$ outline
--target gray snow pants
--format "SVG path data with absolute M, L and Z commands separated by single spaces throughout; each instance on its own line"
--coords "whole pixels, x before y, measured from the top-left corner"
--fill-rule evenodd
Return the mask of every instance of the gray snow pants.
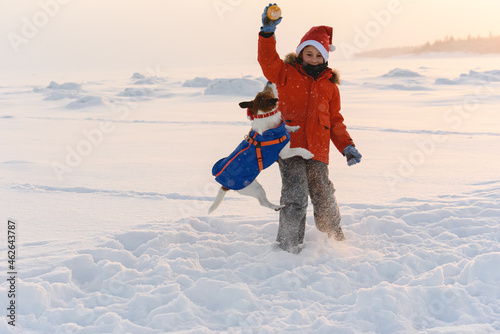
M 333 232 L 340 227 L 341 221 L 341 214 L 334 194 L 335 190 L 333 185 L 329 178 L 329 171 L 326 163 L 311 159 L 307 160 L 297 156 L 287 159 L 279 159 L 278 161 L 282 180 L 282 186 L 280 204 L 286 206 L 280 210 L 279 219 L 279 226 L 277 240 L 280 247 L 285 250 L 289 250 L 294 248 L 303 243 L 306 221 L 306 214 L 308 203 L 308 196 L 310 196 L 313 207 L 314 219 L 316 227 L 321 231 L 326 233 Z

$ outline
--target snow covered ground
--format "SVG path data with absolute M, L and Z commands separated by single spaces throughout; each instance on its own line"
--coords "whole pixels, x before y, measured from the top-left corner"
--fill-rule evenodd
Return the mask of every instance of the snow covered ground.
M 231 192 L 213 215 L 206 215 L 218 187 L 210 173 L 214 162 L 230 153 L 250 127 L 237 102 L 250 99 L 264 84 L 257 64 L 189 69 L 147 67 L 118 73 L 74 73 L 25 76 L 3 73 L 0 82 L 0 206 L 1 211 L 0 278 L 1 333 L 386 333 L 500 333 L 500 63 L 498 57 L 437 56 L 335 62 L 344 81 L 341 87 L 343 113 L 349 130 L 363 156 L 362 163 L 348 168 L 344 158 L 332 147 L 330 170 L 341 209 L 346 242 L 333 242 L 315 229 L 310 206 L 304 248 L 298 256 L 275 249 L 278 214 L 260 206 L 255 200 Z M 7 224 L 9 219 L 16 221 L 16 327 L 8 325 Z M 272 202 L 279 202 L 280 179 L 277 165 L 258 176 Z

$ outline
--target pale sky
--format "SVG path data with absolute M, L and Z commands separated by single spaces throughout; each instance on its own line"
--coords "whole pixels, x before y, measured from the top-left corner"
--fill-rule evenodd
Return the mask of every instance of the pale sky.
M 159 64 L 165 67 L 195 63 L 199 65 L 239 61 L 246 62 L 256 61 L 256 46 L 261 14 L 268 1 L 252 0 L 195 0 L 187 1 L 155 0 L 46 0 L 34 1 L 0 0 L 0 69 L 90 69 L 129 67 L 142 68 Z M 331 25 L 335 30 L 334 44 L 338 47 L 334 57 L 345 57 L 346 49 L 363 51 L 384 47 L 420 45 L 450 35 L 461 37 L 495 34 L 500 36 L 500 0 L 367 0 L 282 0 L 276 3 L 282 8 L 283 20 L 277 29 L 278 51 L 283 55 L 294 50 L 305 32 L 313 25 Z

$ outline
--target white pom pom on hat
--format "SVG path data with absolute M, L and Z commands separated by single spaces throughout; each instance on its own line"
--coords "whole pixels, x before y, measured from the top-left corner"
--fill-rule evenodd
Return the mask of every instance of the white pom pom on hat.
M 305 47 L 310 45 L 315 47 L 319 50 L 323 57 L 326 62 L 329 57 L 329 52 L 333 52 L 336 48 L 332 43 L 333 37 L 333 28 L 328 26 L 315 26 L 310 29 L 304 36 L 301 40 L 299 45 L 296 50 L 296 53 L 299 54 Z

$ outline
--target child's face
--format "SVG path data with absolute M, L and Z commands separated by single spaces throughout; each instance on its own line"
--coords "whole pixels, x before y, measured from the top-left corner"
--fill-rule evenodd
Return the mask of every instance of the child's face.
M 302 58 L 304 62 L 304 63 L 315 66 L 316 65 L 322 64 L 325 62 L 324 61 L 323 57 L 318 49 L 311 45 L 309 45 L 304 48 L 302 52 Z

